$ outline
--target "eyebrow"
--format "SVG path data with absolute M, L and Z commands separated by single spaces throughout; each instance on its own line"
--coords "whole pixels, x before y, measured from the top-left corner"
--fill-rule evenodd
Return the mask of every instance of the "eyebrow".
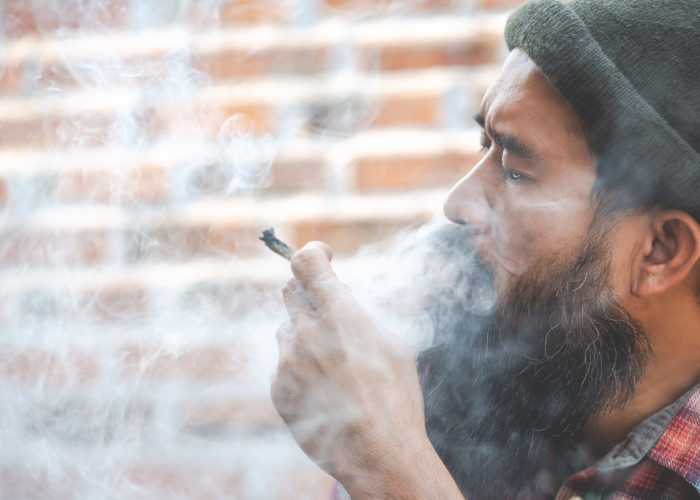
M 489 128 L 488 134 L 496 144 L 514 154 L 525 159 L 533 160 L 538 159 L 538 155 L 533 150 L 517 137 L 499 132 Z M 485 120 L 481 114 L 478 113 L 473 117 L 475 121 L 482 129 L 485 128 Z

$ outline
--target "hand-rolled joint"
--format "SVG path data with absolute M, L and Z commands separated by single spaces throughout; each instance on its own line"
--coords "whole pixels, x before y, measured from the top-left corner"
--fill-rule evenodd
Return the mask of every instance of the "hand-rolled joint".
M 273 228 L 268 229 L 263 231 L 262 236 L 258 238 L 264 242 L 267 247 L 284 258 L 289 261 L 295 253 L 295 250 L 277 238 Z

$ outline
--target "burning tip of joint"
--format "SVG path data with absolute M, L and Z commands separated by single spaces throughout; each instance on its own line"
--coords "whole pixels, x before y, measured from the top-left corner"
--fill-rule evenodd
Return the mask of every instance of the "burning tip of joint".
M 274 252 L 286 259 L 290 261 L 294 254 L 295 250 L 277 238 L 273 228 L 268 229 L 263 231 L 259 239 L 264 242 L 266 246 Z

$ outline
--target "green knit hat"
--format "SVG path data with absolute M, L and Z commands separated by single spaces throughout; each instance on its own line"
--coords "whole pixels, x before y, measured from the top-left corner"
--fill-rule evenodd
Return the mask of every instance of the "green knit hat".
M 557 90 L 571 105 L 586 125 L 588 142 L 596 155 L 599 187 L 604 186 L 624 194 L 627 201 L 644 206 L 661 205 L 684 210 L 700 221 L 700 27 L 700 0 L 574 0 L 566 4 L 555 0 L 532 0 L 515 12 L 508 20 L 505 36 L 509 49 L 520 48 L 533 60 Z

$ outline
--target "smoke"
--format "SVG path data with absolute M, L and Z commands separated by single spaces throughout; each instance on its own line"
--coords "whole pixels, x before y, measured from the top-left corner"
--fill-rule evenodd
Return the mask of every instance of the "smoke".
M 336 270 L 364 308 L 379 324 L 380 329 L 397 336 L 417 352 L 445 342 L 450 334 L 446 322 L 452 322 L 457 314 L 486 314 L 495 306 L 496 298 L 491 278 L 483 273 L 474 247 L 459 244 L 470 239 L 470 230 L 450 223 L 441 216 L 436 216 L 429 222 L 417 228 L 403 231 L 385 242 L 365 247 L 349 261 L 339 262 L 335 265 Z M 453 309 L 459 303 L 460 311 Z
M 0 499 L 214 498 L 270 498 L 279 494 L 266 478 L 293 479 L 300 498 L 317 498 L 324 482 L 285 435 L 266 397 L 276 354 L 274 332 L 283 315 L 277 287 L 286 270 L 272 258 L 253 260 L 252 268 L 241 268 L 257 229 L 241 227 L 233 206 L 212 225 L 202 205 L 241 204 L 269 185 L 278 141 L 246 113 L 211 105 L 216 90 L 198 52 L 199 31 L 217 32 L 221 1 L 161 1 L 35 0 L 28 2 L 3 2 L 2 97 L 2 210 L 0 214 L 0 324 Z
M 498 298 L 493 310 L 477 313 L 463 307 L 471 300 L 448 293 L 448 302 L 452 303 L 452 314 L 445 315 L 445 307 L 440 304 L 434 314 L 446 332 L 445 340 L 422 354 L 420 362 L 425 398 L 427 428 L 431 441 L 464 493 L 477 498 L 515 498 L 524 495 L 553 496 L 568 477 L 591 463 L 590 451 L 584 446 L 581 431 L 593 415 L 624 406 L 634 394 L 635 386 L 652 351 L 648 335 L 616 300 L 611 288 L 609 230 L 613 226 L 606 211 L 601 209 L 594 219 L 583 243 L 573 257 L 540 263 L 522 275 L 515 276 Z M 482 279 L 468 278 L 471 284 L 477 283 L 486 288 L 493 287 L 489 265 L 480 264 Z M 456 243 L 469 248 L 470 240 L 463 240 Z
M 292 170 L 292 186 L 318 183 L 332 193 L 342 192 L 351 149 L 342 142 L 379 116 L 364 84 L 380 97 L 402 85 L 391 80 L 374 85 L 370 73 L 381 64 L 376 53 L 352 55 L 351 43 L 377 44 L 382 26 L 351 34 L 347 22 L 331 19 L 308 37 L 294 31 L 314 21 L 314 2 L 268 2 L 291 22 L 289 45 L 297 51 L 293 64 L 275 52 L 267 26 L 237 30 L 236 19 L 270 16 L 263 2 L 83 0 L 3 1 L 2 51 L 0 233 L 0 499 L 227 498 L 324 498 L 333 481 L 316 471 L 291 440 L 266 398 L 278 351 L 273 333 L 285 317 L 279 290 L 290 274 L 286 263 L 262 250 L 256 234 L 273 223 L 290 235 L 294 210 L 317 217 L 317 205 L 265 191 L 285 175 L 274 168 L 287 139 L 299 133 L 303 152 L 291 151 L 292 166 L 313 156 L 312 138 L 334 162 L 329 175 Z M 470 314 L 485 315 L 495 304 L 495 294 L 484 284 L 472 250 L 441 244 L 446 232 L 462 240 L 462 231 L 439 218 L 334 263 L 339 274 L 382 329 L 419 351 L 446 342 L 456 296 Z M 332 15 L 348 15 L 352 21 L 415 13 L 411 2 L 382 2 L 381 8 L 330 9 Z M 285 86 L 255 82 L 258 63 L 274 75 L 285 75 Z M 325 45 L 332 45 L 333 75 L 316 78 L 327 58 Z M 447 77 L 433 74 L 419 78 L 421 85 L 447 87 Z M 258 101 L 268 93 L 283 104 L 272 111 Z M 424 221 L 426 210 L 412 209 L 393 208 Z M 450 105 L 448 124 L 461 124 Z M 234 26 L 222 29 L 220 23 L 228 15 Z M 234 64 L 244 76 L 226 74 Z M 295 75 L 295 64 L 309 71 Z M 383 143 L 392 132 L 373 140 Z M 447 89 L 453 98 L 462 89 Z M 369 68 L 361 81 L 357 72 Z

